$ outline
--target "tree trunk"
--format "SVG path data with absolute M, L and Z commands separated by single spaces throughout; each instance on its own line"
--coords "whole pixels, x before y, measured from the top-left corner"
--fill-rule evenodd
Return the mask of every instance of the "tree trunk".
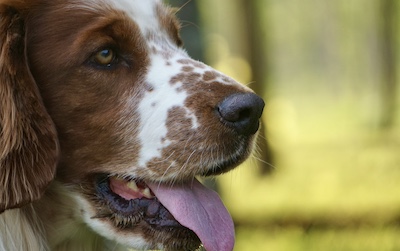
M 250 86 L 255 92 L 264 97 L 268 97 L 267 92 L 268 94 L 269 89 L 268 87 L 270 82 L 268 78 L 269 65 L 268 54 L 268 38 L 267 34 L 263 33 L 263 29 L 266 25 L 267 20 L 260 12 L 259 1 L 254 0 L 254 1 L 241 0 L 241 4 L 246 14 L 247 20 L 247 33 L 249 52 L 249 60 L 252 67 L 254 81 Z M 273 167 L 275 162 L 273 153 L 268 142 L 266 128 L 261 126 L 259 138 L 257 144 L 258 142 L 259 166 L 263 174 L 270 174 L 274 169 Z M 268 100 L 266 100 L 266 106 L 268 106 Z
M 380 125 L 383 130 L 393 126 L 396 112 L 397 91 L 396 74 L 396 47 L 395 49 L 397 32 L 396 7 L 396 0 L 381 0 L 381 28 L 382 40 L 381 44 L 382 66 L 382 115 Z

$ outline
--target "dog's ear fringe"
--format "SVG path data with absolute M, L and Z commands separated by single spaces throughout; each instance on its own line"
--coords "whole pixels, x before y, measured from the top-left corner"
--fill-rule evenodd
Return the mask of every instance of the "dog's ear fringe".
M 0 3 L 0 213 L 5 210 L 22 206 L 40 198 L 44 191 L 55 175 L 55 168 L 57 163 L 58 145 L 55 127 L 42 102 L 37 86 L 30 72 L 25 54 L 25 41 L 24 20 L 16 8 Z

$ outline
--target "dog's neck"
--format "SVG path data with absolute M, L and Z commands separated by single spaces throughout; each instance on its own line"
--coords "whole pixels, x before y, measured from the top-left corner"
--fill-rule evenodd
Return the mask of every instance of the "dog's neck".
M 27 250 L 50 251 L 67 251 L 71 250 L 78 251 L 90 251 L 113 250 L 120 251 L 128 249 L 102 237 L 91 230 L 77 215 L 76 211 L 78 207 L 70 192 L 67 188 L 54 181 L 40 201 L 22 208 L 9 210 L 0 215 L 0 234 L 0 250 Z

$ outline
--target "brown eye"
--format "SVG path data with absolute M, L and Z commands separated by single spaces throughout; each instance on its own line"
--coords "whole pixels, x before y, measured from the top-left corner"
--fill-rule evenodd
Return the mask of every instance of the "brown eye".
M 98 52 L 94 55 L 94 62 L 102 66 L 110 66 L 110 65 L 115 59 L 115 52 L 111 49 L 105 49 Z

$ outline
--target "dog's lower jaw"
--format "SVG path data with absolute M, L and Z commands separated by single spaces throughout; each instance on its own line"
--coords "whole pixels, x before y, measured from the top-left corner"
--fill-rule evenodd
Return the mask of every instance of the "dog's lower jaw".
M 139 250 L 195 250 L 199 244 L 195 247 L 189 242 L 183 244 L 177 241 L 165 241 L 166 235 L 161 232 L 157 233 L 148 229 L 149 236 L 139 231 L 132 233 L 116 226 L 112 222 L 107 219 L 98 219 L 93 217 L 96 213 L 96 208 L 91 203 L 81 192 L 77 192 L 79 188 L 55 181 L 51 185 L 39 203 L 32 204 L 36 213 L 43 223 L 43 232 L 47 234 L 46 238 L 49 242 L 47 251 L 85 250 L 86 251 L 104 251 L 113 250 L 120 251 L 132 248 Z M 57 211 L 52 210 L 57 207 Z M 181 246 L 186 245 L 186 247 Z

